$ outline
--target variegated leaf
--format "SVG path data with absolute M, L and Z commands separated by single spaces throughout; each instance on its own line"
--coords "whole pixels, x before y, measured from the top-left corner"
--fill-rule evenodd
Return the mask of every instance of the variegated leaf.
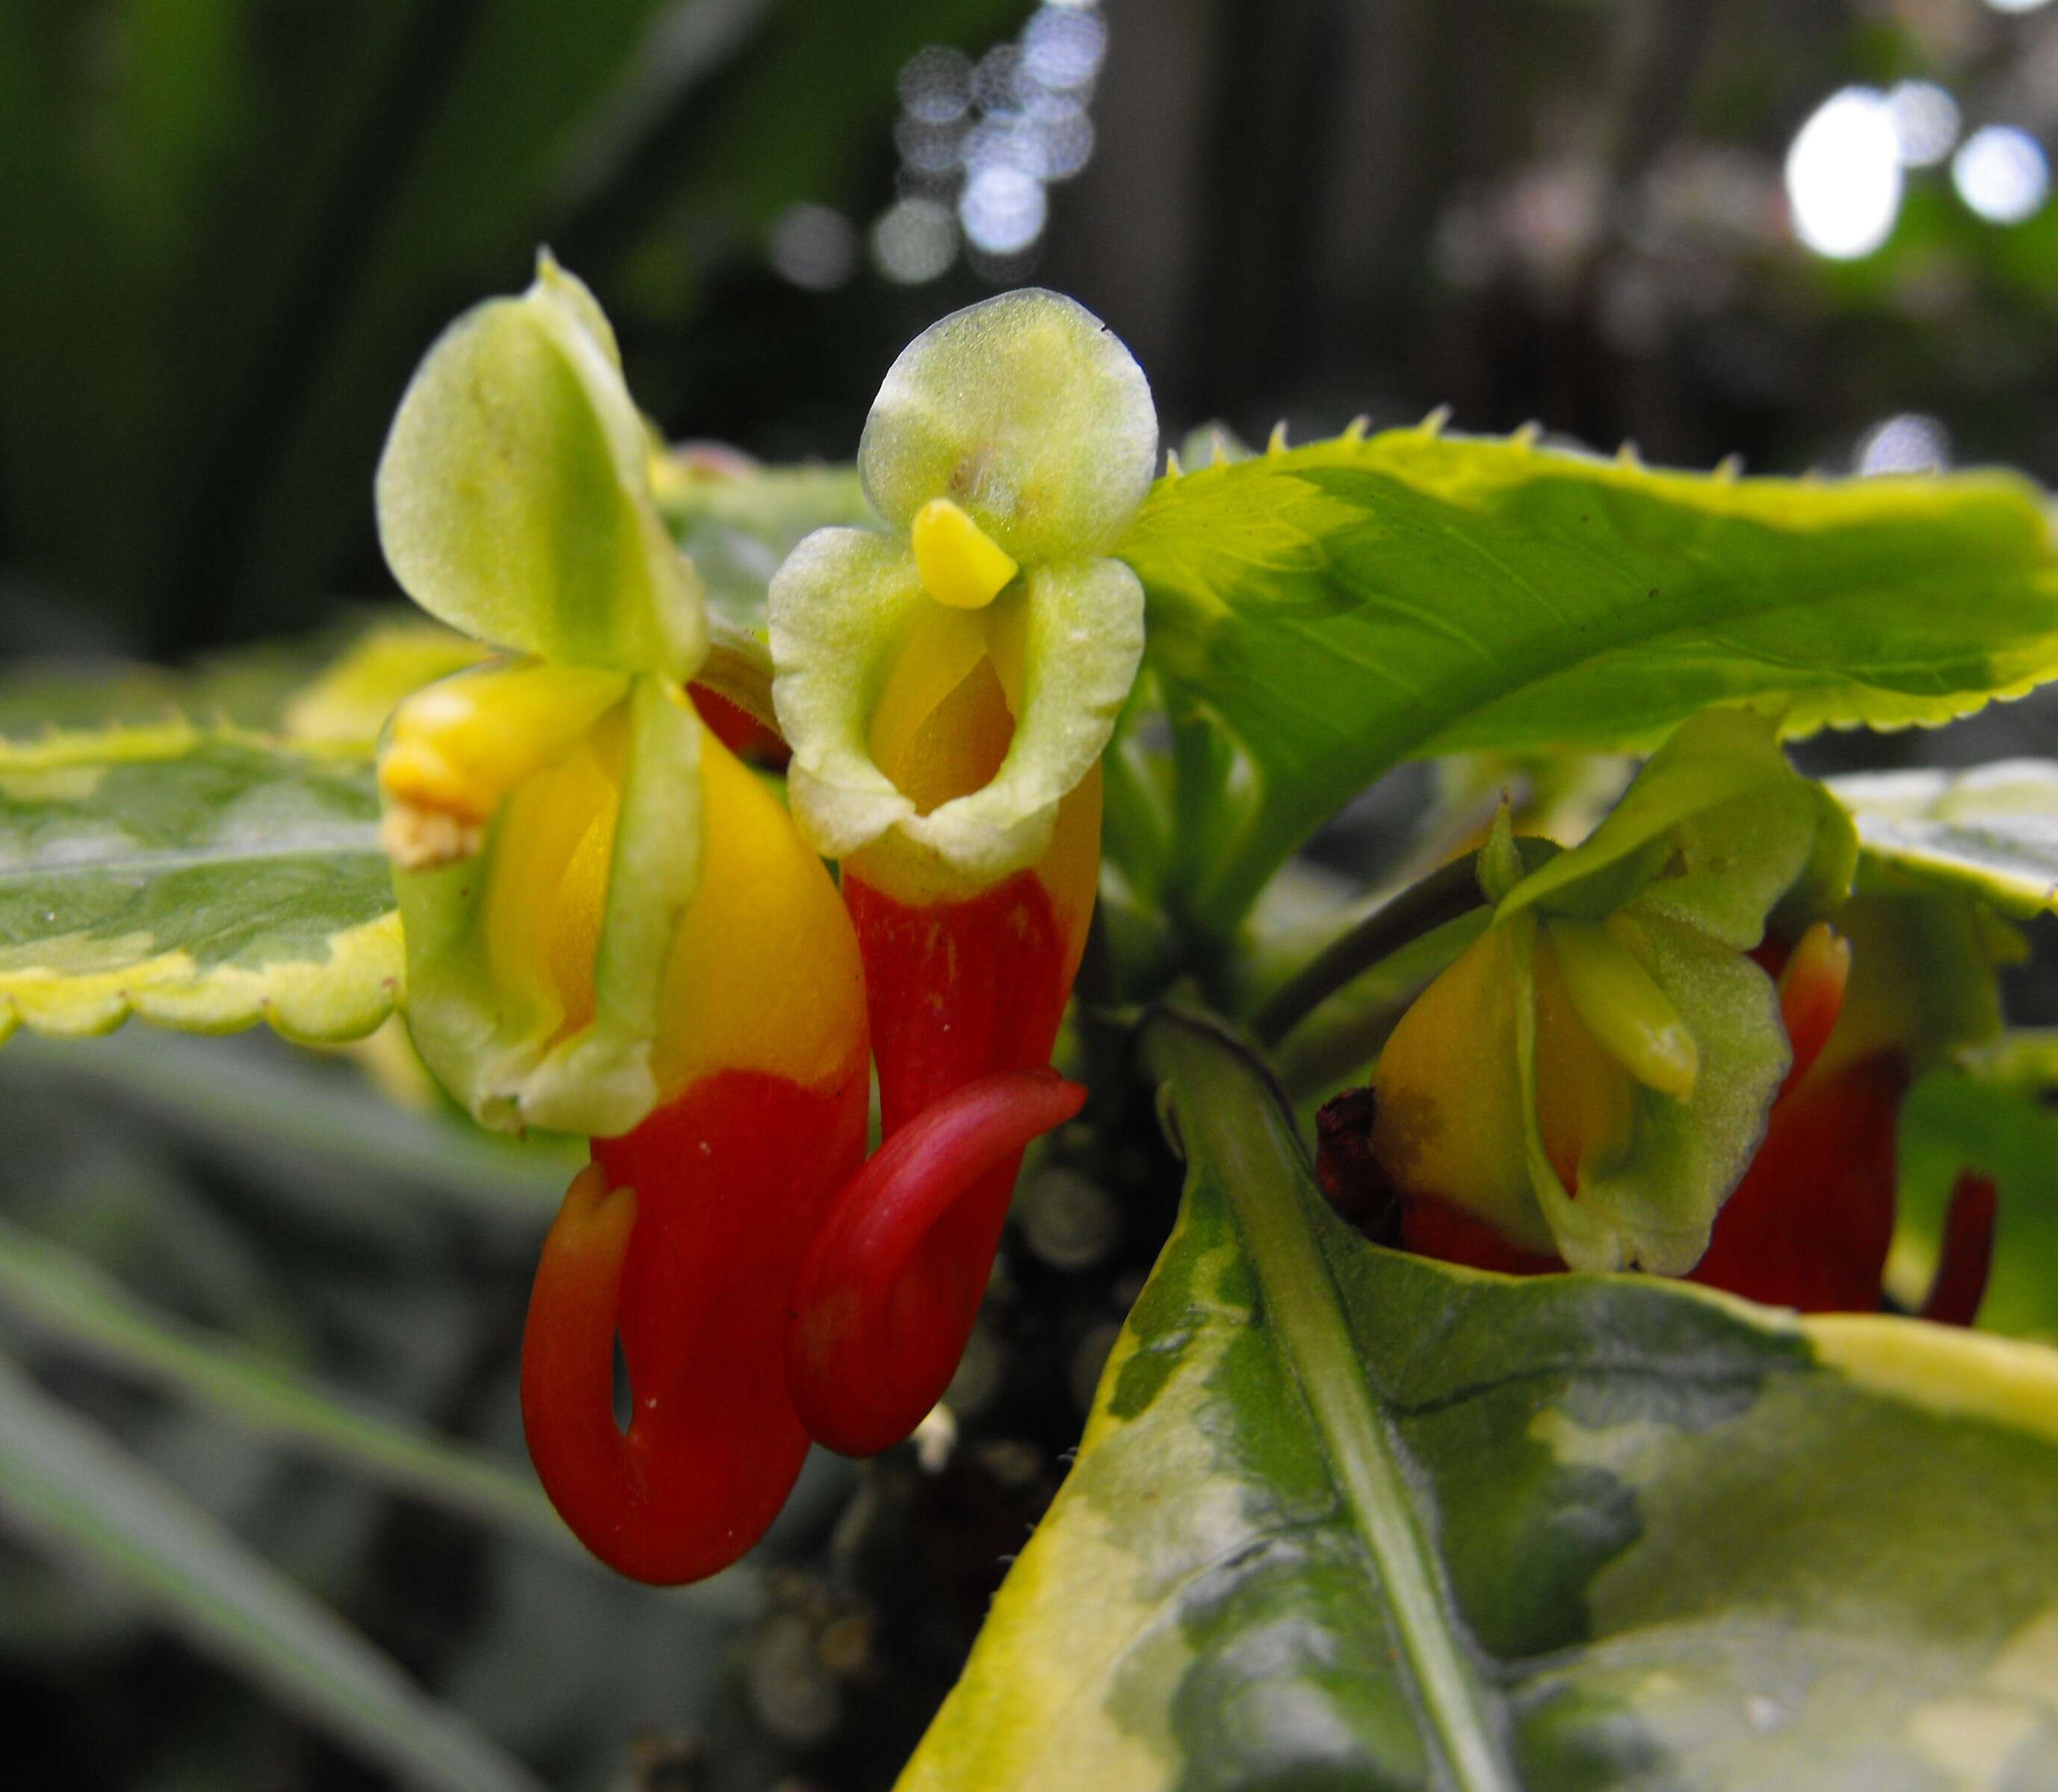
M 1110 1362 L 1071 1476 L 1004 1585 L 965 1673 L 902 1782 L 908 1790 L 1272 1786 L 1485 1788 L 2023 1788 L 2058 1778 L 2058 1356 L 2036 1347 L 1889 1317 L 1797 1318 L 1653 1277 L 1559 1276 L 1515 1281 L 1368 1246 L 1329 1215 L 1261 1072 L 1207 1028 L 1160 1019 L 1146 1038 L 1190 1163 L 1182 1215 Z
M 133 1013 L 161 1024 L 223 1032 L 264 1019 L 292 1038 L 333 1041 L 367 1034 L 392 1009 L 402 979 L 401 943 L 368 759 L 282 745 L 262 737 L 176 723 L 65 735 L 0 747 L 0 1038 L 22 1023 L 66 1036 L 107 1032 Z
M 1750 701 L 1780 711 L 1789 733 L 1838 722 L 1890 725 L 1944 721 L 2058 674 L 2058 570 L 2039 493 L 2025 482 L 1998 473 L 1830 482 L 1679 473 L 1424 428 L 1345 436 L 1162 480 L 1117 551 L 1138 570 L 1150 598 L 1150 654 L 1174 710 L 1217 736 L 1213 789 L 1182 844 L 1178 879 L 1188 916 L 1206 931 L 1227 932 L 1272 872 L 1339 802 L 1404 757 L 1477 749 L 1514 753 L 1544 746 L 1645 747 L 1677 721 L 1710 704 Z
M 1853 817 L 1868 863 L 1901 879 L 1965 890 L 2010 914 L 2025 917 L 2058 905 L 2058 762 L 2023 758 L 1960 770 L 1929 769 L 1848 775 L 1831 781 L 1831 788 Z

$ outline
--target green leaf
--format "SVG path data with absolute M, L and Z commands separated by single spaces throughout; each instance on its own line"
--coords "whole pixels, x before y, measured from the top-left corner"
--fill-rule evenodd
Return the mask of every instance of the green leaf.
M 85 1053 L 67 1043 L 18 1037 L 6 1051 L 5 1100 L 30 1100 L 52 1086 L 69 1091 L 73 1099 L 136 1110 L 177 1129 L 180 1135 L 251 1166 L 268 1186 L 305 1193 L 318 1180 L 351 1191 L 346 1215 L 370 1225 L 399 1210 L 418 1217 L 427 1206 L 461 1213 L 539 1238 L 560 1207 L 565 1185 L 586 1159 L 582 1143 L 537 1134 L 518 1143 L 478 1130 L 447 1105 L 414 1111 L 348 1067 L 300 1052 L 251 1051 L 249 1039 L 201 1040 L 133 1032 L 112 1037 Z
M 227 1031 L 264 1019 L 289 1038 L 332 1041 L 368 1034 L 390 1012 L 401 986 L 401 942 L 387 865 L 377 838 L 377 803 L 369 765 L 361 757 L 293 749 L 256 737 L 173 723 L 0 745 L 0 1039 L 21 1023 L 64 1036 L 105 1033 L 133 1013 L 159 1023 L 201 1031 Z
M 1175 713 L 1211 719 L 1248 765 L 1250 796 L 1222 804 L 1183 845 L 1189 916 L 1215 933 L 1233 927 L 1265 879 L 1337 803 L 1404 757 L 1474 749 L 1647 746 L 1670 725 L 1710 704 L 1748 701 L 1782 707 L 1788 733 L 1853 721 L 1881 725 L 1941 722 L 2058 673 L 2058 577 L 2037 493 L 2021 480 L 1992 474 L 1835 483 L 1668 473 L 1535 448 L 1526 442 L 1444 437 L 1426 427 L 1328 441 L 1161 480 L 1117 551 L 1136 569 L 1149 594 L 1150 652 Z
M 364 1757 L 408 1784 L 457 1792 L 540 1792 L 539 1782 L 453 1712 L 435 1703 L 357 1633 L 240 1544 L 97 1430 L 50 1401 L 17 1369 L 0 1359 L 0 1509 L 12 1525 L 143 1591 L 162 1607 L 166 1619 L 198 1647 L 260 1684 Z
M 1075 1468 L 1002 1590 L 966 1671 L 902 1782 L 908 1789 L 1279 1787 L 1861 1788 L 2044 1784 L 2058 1770 L 2058 1361 L 2042 1349 L 1890 1318 L 1798 1319 L 1685 1285 L 1641 1277 L 1496 1277 L 1369 1246 L 1329 1214 L 1263 1074 L 1234 1046 L 1198 1023 L 1161 1018 L 1146 1035 L 1189 1160 L 1180 1221 L 1107 1365 Z
M 1868 865 L 1907 880 L 1969 892 L 2011 915 L 2026 917 L 2058 906 L 2058 762 L 2023 758 L 1961 770 L 1926 769 L 1849 775 L 1830 781 L 1830 787 L 1855 822 Z
M 705 583 L 711 652 L 695 674 L 695 681 L 716 689 L 769 725 L 775 725 L 770 693 L 773 671 L 767 632 L 767 596 L 770 577 L 799 541 L 819 527 L 866 522 L 870 515 L 853 466 L 712 466 L 685 450 L 661 462 L 655 475 L 658 506 L 675 542 L 689 558 Z

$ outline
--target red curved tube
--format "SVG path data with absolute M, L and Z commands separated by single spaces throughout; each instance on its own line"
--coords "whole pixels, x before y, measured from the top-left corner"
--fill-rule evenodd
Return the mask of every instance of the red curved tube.
M 1765 1139 L 1744 1177 L 1716 1218 L 1710 1247 L 1688 1279 L 1769 1304 L 1790 1305 L 1805 1312 L 1875 1310 L 1893 1228 L 1897 1191 L 1897 1122 L 1909 1074 L 1900 1055 L 1889 1052 L 1863 1059 L 1807 1082 L 1775 1106 Z
M 1035 871 L 1019 873 L 971 899 L 932 903 L 904 902 L 876 888 L 846 864 L 842 888 L 864 963 L 868 1017 L 880 1088 L 884 1134 L 890 1142 L 920 1116 L 978 1079 L 999 1072 L 1040 1070 L 1047 1066 L 1079 960 L 1079 941 L 1068 937 L 1048 888 Z M 1044 1128 L 1036 1125 L 942 1209 L 923 1250 L 924 1297 L 939 1303 L 940 1317 L 922 1371 L 879 1407 L 900 1414 L 904 1436 L 940 1396 L 966 1342 L 997 1252 L 1020 1162 L 1020 1146 Z M 871 1423 L 821 1440 L 849 1453 L 871 1453 L 893 1441 Z
M 809 1089 L 765 1073 L 728 1071 L 704 1078 L 628 1136 L 593 1142 L 594 1162 L 575 1178 L 543 1249 L 524 1332 L 521 1395 L 530 1452 L 546 1492 L 571 1528 L 598 1557 L 626 1575 L 660 1585 L 697 1580 L 733 1563 L 763 1535 L 789 1493 L 809 1442 L 788 1390 L 785 1349 L 793 1279 L 826 1213 L 864 1157 L 867 1087 L 861 1059 L 829 1086 Z M 614 1347 L 618 1334 L 631 1387 L 631 1420 L 625 1432 L 614 1419 Z
M 940 1397 L 963 1353 L 977 1313 L 992 1251 L 968 1260 L 963 1232 L 951 1224 L 962 1208 L 989 1200 L 999 1171 L 1003 1206 L 1023 1148 L 1034 1138 L 1075 1116 L 1087 1091 L 1046 1068 L 990 1075 L 961 1086 L 896 1132 L 847 1186 L 823 1226 L 795 1285 L 786 1367 L 794 1405 L 810 1435 L 849 1456 L 876 1454 L 908 1435 Z M 991 1220 L 983 1212 L 978 1216 L 981 1237 Z

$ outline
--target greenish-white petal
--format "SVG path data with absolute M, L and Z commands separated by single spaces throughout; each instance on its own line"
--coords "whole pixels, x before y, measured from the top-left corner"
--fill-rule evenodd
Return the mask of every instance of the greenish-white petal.
M 860 444 L 858 467 L 866 494 L 881 519 L 904 531 L 923 503 L 941 496 L 959 504 L 1010 555 L 1023 562 L 1104 554 L 1126 526 L 1149 491 L 1158 448 L 1158 424 L 1147 381 L 1134 358 L 1106 326 L 1070 298 L 1033 288 L 1006 293 L 954 313 L 921 333 L 892 364 L 872 409 Z
M 649 436 L 624 384 L 605 320 L 586 288 L 546 261 L 536 282 L 521 297 L 492 299 L 463 314 L 433 344 L 404 395 L 379 463 L 375 489 L 381 544 L 397 578 L 419 605 L 441 620 L 491 643 L 566 663 L 688 677 L 705 650 L 698 579 L 670 541 L 650 491 Z
M 1060 801 L 1088 774 L 1107 744 L 1142 658 L 1143 595 L 1134 574 L 1109 559 L 1030 567 L 995 606 L 1019 606 L 1023 668 L 1020 706 L 1007 756 L 989 783 L 923 816 L 871 757 L 870 718 L 896 654 L 915 619 L 932 603 L 907 550 L 889 538 L 859 530 L 820 530 L 793 553 L 773 582 L 772 634 L 780 727 L 794 750 L 788 781 L 796 818 L 819 852 L 839 858 L 894 832 L 968 885 L 984 885 L 1033 863 L 1047 842 Z

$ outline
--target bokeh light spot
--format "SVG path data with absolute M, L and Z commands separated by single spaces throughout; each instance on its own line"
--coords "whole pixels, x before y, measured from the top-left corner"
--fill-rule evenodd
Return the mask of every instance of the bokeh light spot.
M 886 279 L 900 284 L 918 284 L 937 278 L 949 268 L 959 245 L 957 228 L 951 209 L 935 200 L 909 197 L 896 202 L 877 220 L 870 235 L 873 264 Z
M 775 270 L 793 284 L 810 291 L 828 291 L 845 284 L 856 268 L 858 248 L 857 230 L 848 218 L 832 209 L 816 204 L 801 203 L 787 207 L 774 221 L 767 244 L 769 259 Z
M 970 105 L 973 65 L 960 50 L 941 46 L 930 46 L 918 52 L 903 66 L 897 89 L 908 117 L 930 125 L 944 125 L 962 117 Z
M 1889 236 L 1899 211 L 1902 190 L 1901 141 L 1885 97 L 1873 89 L 1853 86 L 1833 95 L 1805 122 L 1790 149 L 1784 173 L 1794 234 L 1808 248 L 1827 258 L 1853 260 L 1877 250 Z
M 1047 5 L 1039 8 L 1025 28 L 1022 41 L 1022 68 L 1029 79 L 1046 88 L 1063 90 L 1087 86 L 1097 74 L 1106 47 L 1106 26 L 1096 13 Z
M 1944 161 L 1959 138 L 1961 112 L 1949 92 L 1932 82 L 1906 81 L 1897 84 L 1889 93 L 1887 101 L 1899 143 L 1901 160 L 1906 167 L 1929 167 Z
M 2033 137 L 2012 126 L 1988 125 L 1971 134 L 1952 160 L 1952 181 L 1961 198 L 1979 217 L 1996 224 L 2015 224 L 2027 219 L 2042 205 L 2049 191 L 2049 172 L 2045 153 Z
M 1047 212 L 1043 184 L 1032 175 L 1007 165 L 993 165 L 977 169 L 970 177 L 959 202 L 959 214 L 967 239 L 975 247 L 992 254 L 1007 255 L 1027 248 L 1042 232 Z
M 1937 418 L 1922 414 L 1908 413 L 1888 417 L 1868 432 L 1859 444 L 1856 456 L 1857 471 L 1863 475 L 1909 474 L 1940 471 L 1949 463 L 1949 432 Z

